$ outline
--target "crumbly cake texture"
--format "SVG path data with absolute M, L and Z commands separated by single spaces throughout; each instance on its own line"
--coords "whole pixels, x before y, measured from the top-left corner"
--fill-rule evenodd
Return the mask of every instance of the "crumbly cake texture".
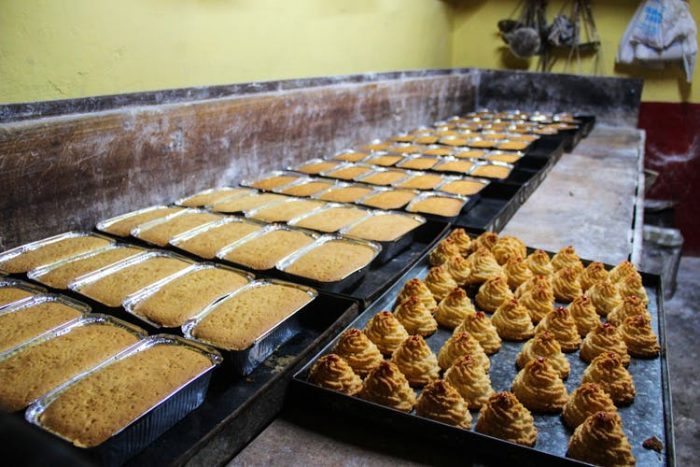
M 367 173 L 371 171 L 371 168 L 367 167 L 357 166 L 352 166 L 335 170 L 329 173 L 327 176 L 338 179 L 347 180 L 351 180 L 359 176 Z
M 289 265 L 285 271 L 289 273 L 323 282 L 331 282 L 341 280 L 357 270 L 369 264 L 375 256 L 374 250 L 370 247 L 340 240 L 331 240 L 308 252 Z
M 348 152 L 346 153 L 342 153 L 335 156 L 334 155 L 334 159 L 342 161 L 351 162 L 356 162 L 366 158 L 368 154 L 360 152 Z
M 0 306 L 9 305 L 7 304 L 13 303 L 22 299 L 30 297 L 35 295 L 35 293 L 16 287 L 10 286 L 5 287 L 0 287 Z
M 367 211 L 356 208 L 334 207 L 309 216 L 296 223 L 295 226 L 328 233 L 335 232 L 346 226 L 367 216 Z
M 23 409 L 30 403 L 46 392 L 76 375 L 93 367 L 100 362 L 108 358 L 138 341 L 138 337 L 122 328 L 108 324 L 90 324 L 77 327 L 67 333 L 37 345 L 30 346 L 0 362 L 0 379 L 3 383 L 0 387 L 0 410 L 11 412 Z
M 393 241 L 422 225 L 419 221 L 409 216 L 394 214 L 383 214 L 369 217 L 355 225 L 348 231 L 348 235 L 355 236 L 366 240 L 379 241 Z
M 22 253 L 4 262 L 0 263 L 0 269 L 9 273 L 24 273 L 32 269 L 83 253 L 109 245 L 110 241 L 104 238 L 89 235 L 85 236 L 69 237 Z
M 338 165 L 338 162 L 328 161 L 322 161 L 303 165 L 297 169 L 300 173 L 301 172 L 314 175 L 323 172 L 330 170 Z
M 384 186 L 389 185 L 398 181 L 405 177 L 407 173 L 400 171 L 395 171 L 389 170 L 387 171 L 383 171 L 371 174 L 363 178 L 361 182 L 371 184 Z
M 448 192 L 449 193 L 468 196 L 469 195 L 473 195 L 480 192 L 486 185 L 480 182 L 464 180 L 458 180 L 456 181 L 448 182 L 440 187 L 440 191 Z
M 295 287 L 279 284 L 267 284 L 244 290 L 233 297 L 221 303 L 209 314 L 200 321 L 193 331 L 193 335 L 218 347 L 229 350 L 244 350 L 248 348 L 261 336 L 273 327 L 310 302 L 312 298 L 306 292 Z
M 404 157 L 397 155 L 385 155 L 373 157 L 367 162 L 372 165 L 385 166 L 391 166 L 395 164 Z
M 340 392 L 349 395 L 356 395 L 362 388 L 362 379 L 357 375 L 346 361 L 336 354 L 329 354 L 321 357 L 314 363 L 309 372 L 309 381 L 322 387 Z
M 217 252 L 247 235 L 260 230 L 263 226 L 247 222 L 229 222 L 210 229 L 176 245 L 181 249 L 189 252 L 206 259 L 211 259 L 215 257 Z
M 79 277 L 138 254 L 144 251 L 134 247 L 117 247 L 94 255 L 89 257 L 69 262 L 64 265 L 51 270 L 51 271 L 37 279 L 40 283 L 59 289 L 67 289 L 70 282 Z
M 289 199 L 283 195 L 267 193 L 262 193 L 238 197 L 231 200 L 225 200 L 214 204 L 211 208 L 215 211 L 225 213 L 232 213 L 250 210 L 275 201 Z
M 14 347 L 58 326 L 78 318 L 82 315 L 80 311 L 58 302 L 50 301 L 23 308 L 17 311 L 0 315 L 0 352 Z
M 153 220 L 158 219 L 182 210 L 182 208 L 176 207 L 165 207 L 138 214 L 130 215 L 122 220 L 118 221 L 103 229 L 105 232 L 122 237 L 126 237 L 129 236 L 132 229 L 139 225 Z
M 190 263 L 176 258 L 168 257 L 153 257 L 114 272 L 83 287 L 79 290 L 80 294 L 93 299 L 109 307 L 118 307 L 127 296 L 140 290 L 191 265 Z
M 417 158 L 413 159 L 408 159 L 401 163 L 402 168 L 418 170 L 426 170 L 432 167 L 437 164 L 438 160 L 433 158 Z
M 487 160 L 504 162 L 507 163 L 514 163 L 518 161 L 522 156 L 516 153 L 504 153 L 500 154 L 495 154 L 487 156 Z
M 321 201 L 305 200 L 295 200 L 278 204 L 267 207 L 263 207 L 252 216 L 253 218 L 267 222 L 287 222 L 293 218 L 311 211 L 325 205 L 325 203 Z
M 507 150 L 520 151 L 526 149 L 529 144 L 523 141 L 510 141 L 502 143 L 497 145 L 497 148 L 503 150 Z
M 116 432 L 123 428 L 212 365 L 209 358 L 184 346 L 160 344 L 140 351 L 125 359 L 116 362 L 82 379 L 70 387 L 48 406 L 39 419 L 42 425 L 70 440 L 78 447 L 92 447 L 101 444 Z
M 291 186 L 282 190 L 282 193 L 292 196 L 296 196 L 307 197 L 324 190 L 332 186 L 332 183 L 327 181 L 313 181 L 311 182 L 303 183 L 296 185 Z
M 208 193 L 202 193 L 196 194 L 182 201 L 180 204 L 187 207 L 201 207 L 210 205 L 222 200 L 238 195 L 251 192 L 251 190 L 246 188 L 231 188 L 226 187 L 222 188 L 216 189 Z
M 433 170 L 439 171 L 450 172 L 454 172 L 465 173 L 469 172 L 474 165 L 474 163 L 468 160 L 457 160 L 455 161 L 451 161 L 445 162 L 433 168 Z
M 421 200 L 412 204 L 409 210 L 413 212 L 418 212 L 432 214 L 445 217 L 453 217 L 459 214 L 463 206 L 464 202 L 458 199 L 437 196 L 433 196 Z
M 235 272 L 219 268 L 207 268 L 191 272 L 170 282 L 162 287 L 150 297 L 136 305 L 134 311 L 161 325 L 168 327 L 174 327 L 181 326 L 188 319 L 193 317 L 216 299 L 221 297 L 240 288 L 248 282 L 246 277 Z
M 346 187 L 341 187 L 332 189 L 319 196 L 319 199 L 326 201 L 345 203 L 350 203 L 356 201 L 364 196 L 368 195 L 372 190 L 371 188 L 359 186 L 350 186 Z
M 469 429 L 471 425 L 472 418 L 467 404 L 453 386 L 449 383 L 443 380 L 439 380 L 430 383 L 425 387 L 418 399 L 416 405 L 416 412 L 418 415 L 462 428 Z
M 439 175 L 429 174 L 419 175 L 414 176 L 398 185 L 403 188 L 411 189 L 428 190 L 435 188 L 436 186 L 444 181 L 443 177 Z
M 462 158 L 473 158 L 477 159 L 485 156 L 486 152 L 482 150 L 463 150 L 463 151 L 456 152 L 455 157 Z
M 175 217 L 138 233 L 137 237 L 148 242 L 162 247 L 167 245 L 169 240 L 177 235 L 205 224 L 211 222 L 221 219 L 221 216 L 215 214 L 203 212 L 196 212 L 192 213 L 186 213 Z
M 278 261 L 305 246 L 313 243 L 314 239 L 303 232 L 284 230 L 273 230 L 261 236 L 246 242 L 226 254 L 225 259 L 235 263 L 244 265 L 257 270 L 264 270 L 273 268 Z
M 257 181 L 252 184 L 253 187 L 264 190 L 270 190 L 290 183 L 294 181 L 299 178 L 299 176 L 291 175 L 280 175 L 270 177 Z
M 362 201 L 362 204 L 373 207 L 386 210 L 393 209 L 400 209 L 410 202 L 417 195 L 413 192 L 404 190 L 389 190 L 371 196 Z
M 437 148 L 428 149 L 424 151 L 423 152 L 424 155 L 441 156 L 448 156 L 452 154 L 452 149 L 448 148 L 441 147 L 437 147 Z
M 509 167 L 505 167 L 496 165 L 492 165 L 482 165 L 475 167 L 471 173 L 472 176 L 491 178 L 504 179 L 508 177 L 510 173 L 511 169 Z

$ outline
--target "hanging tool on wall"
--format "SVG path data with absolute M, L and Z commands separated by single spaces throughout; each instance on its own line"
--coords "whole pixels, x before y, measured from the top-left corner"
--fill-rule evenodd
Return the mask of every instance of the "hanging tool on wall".
M 498 22 L 498 26 L 501 36 L 506 43 L 513 54 L 518 58 L 525 59 L 542 54 L 544 41 L 547 33 L 546 14 L 546 0 L 522 0 L 518 5 L 509 18 Z
M 550 26 L 547 37 L 547 48 L 550 58 L 548 62 L 550 69 L 556 60 L 558 50 L 568 52 L 565 69 L 567 71 L 575 58 L 577 66 L 576 72 L 581 73 L 581 55 L 595 55 L 594 68 L 594 74 L 600 74 L 600 47 L 601 43 L 591 8 L 591 0 L 572 0 L 564 4 Z

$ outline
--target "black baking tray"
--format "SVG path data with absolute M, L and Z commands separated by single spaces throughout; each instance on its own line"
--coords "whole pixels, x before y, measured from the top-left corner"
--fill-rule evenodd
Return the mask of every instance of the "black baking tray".
M 564 427 L 557 415 L 533 414 L 538 432 L 538 443 L 535 448 L 521 446 L 444 424 L 419 417 L 313 385 L 307 381 L 308 369 L 320 356 L 331 352 L 338 339 L 337 337 L 294 375 L 289 403 L 300 406 L 328 409 L 335 413 L 333 420 L 339 419 L 337 413 L 369 420 L 367 430 L 375 426 L 397 430 L 419 437 L 423 444 L 427 439 L 479 454 L 483 461 L 494 464 L 509 461 L 534 465 L 580 465 L 580 463 L 564 457 L 571 431 Z M 659 358 L 647 360 L 633 358 L 629 368 L 637 389 L 635 401 L 631 406 L 617 408 L 623 420 L 623 426 L 632 446 L 638 465 L 664 465 L 671 466 L 675 465 L 673 428 L 666 349 L 666 341 L 662 285 L 659 275 L 642 273 L 642 279 L 650 299 L 649 309 L 662 351 Z M 393 309 L 395 299 L 406 281 L 414 277 L 424 277 L 430 267 L 427 254 L 380 298 L 370 306 L 348 326 L 362 329 L 370 318 L 380 311 Z M 510 384 L 518 371 L 513 362 L 523 343 L 513 343 L 504 341 L 501 350 L 491 357 L 492 364 L 490 374 L 495 391 L 510 390 Z M 587 364 L 580 359 L 578 353 L 566 354 L 571 366 L 571 373 L 565 384 L 570 394 L 577 386 Z M 451 331 L 440 328 L 437 333 L 426 339 L 436 355 L 442 343 L 451 335 Z M 655 435 L 662 440 L 664 447 L 662 454 L 643 448 L 643 440 Z M 472 427 L 479 415 L 474 410 Z M 471 234 L 481 233 L 478 229 Z

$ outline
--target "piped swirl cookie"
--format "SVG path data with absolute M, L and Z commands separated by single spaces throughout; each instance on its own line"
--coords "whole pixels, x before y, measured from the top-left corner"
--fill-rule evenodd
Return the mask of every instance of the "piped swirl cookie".
M 396 302 L 397 305 L 401 303 L 410 297 L 414 296 L 418 298 L 428 310 L 432 311 L 438 306 L 430 290 L 420 278 L 413 278 L 406 282 L 398 296 Z
M 574 429 L 586 420 L 590 416 L 600 411 L 609 412 L 616 412 L 617 410 L 610 396 L 596 383 L 584 383 L 573 392 L 563 410 L 562 417 L 565 425 L 572 429 Z
M 569 267 L 565 267 L 556 271 L 552 280 L 553 291 L 556 299 L 563 302 L 570 302 L 582 295 L 583 292 L 578 279 L 579 273 L 575 268 Z
M 532 411 L 550 413 L 556 413 L 562 410 L 568 399 L 566 388 L 557 370 L 549 364 L 546 358 L 538 357 L 525 365 L 516 376 L 513 382 L 512 391 L 525 407 Z
M 603 263 L 599 262 L 592 262 L 580 273 L 579 280 L 582 290 L 585 292 L 596 283 L 608 279 L 609 275 Z
M 505 301 L 513 298 L 513 294 L 507 284 L 506 280 L 501 277 L 496 277 L 491 279 L 490 279 L 481 285 L 475 298 L 476 305 L 484 311 L 493 312 Z
M 591 301 L 587 296 L 583 295 L 584 296 L 577 297 L 568 307 L 569 312 L 574 320 L 580 336 L 584 337 L 600 323 L 600 319 Z
M 587 295 L 591 300 L 598 314 L 602 316 L 607 316 L 608 314 L 622 303 L 617 286 L 609 280 L 604 280 L 595 284 L 587 291 Z
M 537 432 L 532 415 L 511 392 L 499 392 L 490 396 L 486 404 L 482 407 L 475 427 L 475 431 L 504 440 L 527 446 L 535 446 L 537 437 Z
M 438 244 L 429 254 L 429 261 L 432 266 L 439 266 L 447 262 L 452 256 L 462 256 L 456 244 L 450 238 L 446 238 L 441 241 Z
M 651 318 L 646 307 L 638 297 L 634 296 L 627 296 L 622 299 L 622 303 L 610 312 L 607 317 L 607 321 L 619 326 L 629 317 L 641 315 Z
M 517 299 L 512 299 L 504 302 L 496 311 L 492 317 L 491 321 L 496 328 L 499 336 L 504 340 L 509 341 L 522 341 L 531 338 L 534 334 L 535 330 L 529 315 L 527 309 L 520 305 Z
M 541 284 L 536 284 L 530 291 L 523 293 L 519 299 L 519 301 L 528 311 L 531 319 L 534 324 L 538 323 L 550 312 L 554 310 L 555 300 L 551 288 Z
M 503 269 L 498 263 L 490 251 L 484 248 L 480 248 L 468 257 L 469 266 L 472 271 L 466 284 L 481 284 L 492 278 L 498 277 L 507 278 Z
M 579 272 L 583 271 L 584 268 L 582 263 L 573 246 L 569 245 L 558 251 L 554 256 L 551 261 L 552 266 L 555 272 L 561 269 L 568 267 L 574 268 Z
M 474 250 L 477 250 L 479 248 L 484 248 L 491 251 L 498 241 L 499 237 L 495 232 L 487 231 L 477 237 L 474 241 L 475 245 L 474 246 Z
M 461 256 L 452 256 L 444 265 L 450 275 L 458 285 L 465 285 L 469 279 L 471 272 L 468 260 Z
M 535 332 L 538 333 L 548 331 L 553 334 L 560 344 L 562 351 L 566 353 L 575 351 L 581 346 L 581 339 L 576 326 L 575 322 L 568 309 L 560 307 L 547 314 L 537 326 Z
M 365 327 L 364 332 L 367 336 L 378 348 L 383 355 L 391 355 L 409 335 L 407 331 L 394 315 L 388 311 L 381 311 L 371 318 Z
M 547 289 L 552 296 L 552 300 L 554 299 L 553 295 L 553 291 L 551 281 L 551 276 L 536 274 L 530 279 L 520 285 L 516 290 L 514 294 L 515 298 L 519 299 L 526 293 L 531 291 L 537 287 L 542 287 Z
M 617 283 L 625 277 L 629 275 L 634 275 L 638 276 L 641 281 L 641 277 L 635 266 L 629 261 L 623 261 L 616 266 L 610 271 L 609 276 L 609 280 L 614 283 Z
M 624 322 L 620 328 L 620 334 L 626 345 L 630 355 L 641 358 L 654 358 L 658 356 L 660 352 L 660 348 L 657 337 L 653 331 L 650 318 L 645 315 L 629 316 Z
M 541 357 L 546 358 L 548 363 L 557 371 L 562 379 L 568 378 L 570 371 L 570 365 L 567 358 L 561 351 L 560 345 L 552 333 L 544 331 L 525 343 L 522 348 L 516 359 L 516 364 L 519 369 L 524 368 L 527 363 Z
M 394 311 L 394 315 L 398 321 L 402 324 L 408 333 L 412 335 L 419 334 L 417 335 L 428 336 L 434 333 L 437 329 L 438 325 L 431 312 L 418 297 L 412 296 L 407 299 L 398 305 Z
M 464 229 L 458 228 L 452 231 L 446 238 L 451 240 L 458 249 L 462 256 L 466 256 L 470 253 L 472 246 L 473 241 L 471 239 Z
M 417 401 L 414 390 L 410 386 L 408 381 L 395 364 L 383 360 L 375 369 L 371 371 L 364 381 L 362 389 L 359 394 L 361 398 L 406 412 L 410 412 Z
M 619 355 L 624 366 L 628 366 L 630 362 L 630 358 L 627 347 L 618 329 L 614 324 L 607 323 L 601 323 L 588 333 L 582 343 L 580 354 L 580 358 L 584 361 L 590 363 L 597 356 L 605 352 L 614 352 Z
M 520 240 L 512 236 L 501 236 L 491 249 L 494 256 L 499 264 L 504 265 L 511 257 L 526 257 L 527 251 L 525 244 Z
M 333 352 L 344 359 L 357 374 L 364 376 L 377 366 L 383 359 L 382 354 L 374 343 L 359 329 L 352 328 L 347 330 L 340 336 Z
M 469 429 L 471 425 L 472 418 L 467 404 L 456 389 L 448 382 L 441 380 L 437 380 L 426 385 L 418 398 L 415 409 L 417 415 L 435 420 L 462 428 Z
M 631 446 L 624 433 L 621 420 L 618 414 L 614 412 L 605 412 L 601 411 L 589 417 L 580 425 L 576 429 L 569 442 L 567 453 L 567 457 L 579 460 L 590 464 L 607 466 L 632 467 L 636 465 L 636 460 L 632 452 Z
M 362 380 L 353 370 L 347 362 L 339 356 L 335 354 L 329 354 L 321 357 L 311 368 L 309 374 L 309 381 L 322 387 L 340 392 L 349 395 L 356 395 L 362 388 Z
M 496 327 L 492 323 L 490 318 L 484 312 L 477 312 L 467 316 L 461 324 L 455 329 L 454 333 L 467 332 L 478 341 L 484 351 L 488 356 L 496 353 L 501 349 L 501 339 L 498 334 Z
M 454 333 L 444 344 L 439 351 L 438 358 L 439 367 L 444 370 L 448 369 L 459 356 L 470 355 L 475 359 L 488 371 L 490 367 L 490 362 L 488 357 L 476 339 L 467 332 Z
M 456 359 L 445 374 L 444 379 L 455 388 L 465 401 L 470 409 L 480 409 L 494 392 L 491 383 L 488 373 L 477 359 L 470 355 L 465 355 Z
M 425 284 L 431 292 L 436 300 L 439 301 L 445 298 L 453 289 L 458 287 L 458 285 L 452 277 L 443 266 L 437 266 L 430 269 L 425 279 Z
M 515 290 L 523 283 L 531 279 L 533 275 L 532 271 L 528 268 L 524 259 L 519 256 L 515 256 L 508 259 L 503 268 L 507 277 L 508 284 L 511 290 Z
M 529 268 L 534 274 L 547 276 L 548 275 L 553 274 L 554 270 L 551 263 L 549 256 L 545 251 L 541 250 L 537 250 L 532 253 L 526 258 L 526 263 Z
M 475 313 L 475 309 L 471 301 L 464 290 L 460 288 L 455 288 L 439 303 L 434 316 L 438 324 L 449 329 L 453 329 L 460 325 L 468 315 Z
M 606 352 L 596 357 L 583 373 L 582 383 L 588 383 L 590 382 L 599 384 L 603 390 L 609 394 L 616 406 L 622 406 L 631 404 L 635 397 L 636 391 L 632 377 L 622 363 L 622 360 L 618 354 L 613 352 Z
M 406 377 L 411 385 L 424 385 L 431 381 L 439 378 L 440 369 L 437 358 L 425 341 L 421 335 L 414 335 L 409 337 L 402 342 L 398 349 L 394 352 L 391 360 Z
M 629 274 L 616 283 L 621 297 L 635 296 L 639 298 L 641 302 L 644 306 L 648 305 L 649 299 L 646 291 L 642 283 L 642 281 L 639 275 Z

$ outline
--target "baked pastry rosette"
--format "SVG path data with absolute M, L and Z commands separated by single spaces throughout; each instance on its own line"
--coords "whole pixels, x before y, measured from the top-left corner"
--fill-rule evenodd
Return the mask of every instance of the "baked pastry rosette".
M 519 444 L 532 447 L 536 444 L 537 432 L 532 415 L 512 392 L 500 392 L 491 395 L 485 405 L 481 408 L 478 420 L 475 426 L 475 431 L 494 437 Z
M 436 380 L 426 385 L 418 398 L 415 409 L 417 415 L 439 421 L 444 423 L 462 428 L 469 429 L 471 425 L 472 418 L 467 404 L 456 389 L 448 382 L 441 380 Z
M 340 336 L 333 352 L 344 359 L 357 374 L 364 376 L 377 366 L 383 359 L 382 354 L 374 343 L 359 329 L 352 328 L 347 330 Z
M 630 362 L 630 358 L 627 347 L 618 328 L 614 325 L 608 322 L 599 324 L 587 334 L 581 346 L 580 357 L 585 362 L 590 363 L 597 356 L 605 352 L 614 352 L 619 355 L 624 366 L 628 366 Z
M 636 465 L 636 460 L 632 452 L 631 446 L 624 433 L 619 415 L 615 412 L 607 412 L 601 411 L 590 416 L 580 425 L 576 429 L 569 442 L 566 456 L 573 459 L 596 465 L 607 466 L 632 467 Z
M 551 263 L 549 256 L 545 251 L 541 250 L 537 250 L 532 253 L 526 258 L 526 263 L 529 268 L 534 274 L 539 275 L 548 275 L 553 274 L 554 270 Z
M 543 287 L 547 289 L 552 296 L 552 300 L 554 300 L 553 294 L 553 290 L 551 280 L 551 276 L 536 274 L 530 279 L 520 285 L 516 290 L 514 294 L 515 298 L 519 299 L 526 293 L 531 291 L 537 287 Z
M 478 341 L 484 351 L 488 356 L 496 353 L 501 349 L 501 339 L 498 334 L 496 327 L 492 323 L 490 318 L 484 312 L 477 312 L 467 316 L 461 324 L 455 329 L 454 334 L 462 332 L 467 332 Z
M 650 318 L 645 315 L 637 315 L 628 317 L 619 329 L 620 333 L 630 355 L 641 358 L 654 358 L 658 356 L 660 352 L 660 348 L 657 337 L 653 331 Z
M 578 332 L 575 322 L 568 309 L 561 307 L 549 312 L 538 325 L 534 332 L 539 333 L 547 331 L 552 333 L 560 344 L 562 351 L 566 353 L 577 351 L 581 344 L 581 338 Z
M 356 395 L 362 388 L 362 380 L 353 370 L 345 360 L 336 354 L 329 354 L 323 356 L 316 361 L 309 371 L 309 381 L 322 387 L 340 392 L 349 395 Z
M 397 350 L 393 353 L 391 361 L 396 364 L 400 371 L 404 374 L 411 385 L 417 386 L 426 384 L 431 381 L 439 378 L 440 369 L 437 358 L 425 341 L 421 335 L 414 335 L 409 337 L 402 342 Z
M 579 280 L 582 290 L 585 292 L 596 283 L 608 279 L 609 275 L 603 263 L 599 262 L 592 262 L 580 273 Z
M 532 411 L 548 413 L 556 413 L 562 410 L 568 399 L 568 393 L 558 371 L 542 356 L 528 362 L 518 373 L 513 382 L 512 391 L 518 399 L 527 408 Z
M 438 306 L 430 290 L 420 278 L 413 278 L 406 282 L 398 296 L 396 302 L 397 305 L 401 303 L 410 297 L 414 296 L 418 298 L 428 310 L 432 311 Z
M 641 277 L 639 275 L 629 274 L 616 283 L 621 297 L 634 296 L 638 297 L 643 305 L 647 306 L 649 302 L 649 299 L 646 291 L 642 283 Z
M 412 296 L 398 305 L 394 311 L 394 316 L 403 326 L 409 334 L 414 335 L 428 336 L 434 333 L 437 329 L 438 325 L 430 310 L 428 310 L 418 297 Z
M 444 375 L 444 379 L 455 388 L 465 401 L 470 409 L 479 409 L 485 404 L 489 396 L 494 393 L 488 373 L 480 362 L 471 355 L 464 355 L 456 359 Z
M 460 288 L 455 288 L 439 303 L 434 316 L 439 325 L 451 329 L 453 329 L 460 325 L 468 315 L 475 313 L 475 309 L 471 301 L 464 290 Z
M 499 277 L 506 278 L 504 270 L 497 262 L 495 258 L 490 251 L 484 248 L 480 248 L 468 257 L 469 266 L 471 270 L 471 273 L 467 281 L 469 285 L 481 284 L 492 278 Z
M 570 371 L 570 365 L 565 355 L 562 353 L 560 344 L 552 333 L 544 331 L 525 343 L 522 348 L 516 359 L 516 364 L 519 369 L 523 369 L 529 362 L 541 357 L 546 358 L 548 363 L 557 371 L 562 379 L 568 378 Z
M 415 392 L 410 386 L 406 378 L 394 363 L 382 361 L 364 380 L 362 389 L 358 395 L 364 399 L 399 410 L 406 412 L 410 412 L 413 408 L 416 402 Z
M 530 318 L 530 316 L 526 308 L 519 304 L 518 299 L 512 299 L 504 302 L 496 311 L 492 317 L 491 321 L 497 330 L 498 334 L 503 340 L 510 341 L 521 341 L 529 339 L 534 335 L 535 329 Z
M 580 336 L 583 337 L 587 334 L 600 323 L 600 319 L 590 299 L 585 295 L 578 297 L 567 307 L 574 320 Z
M 451 239 L 445 238 L 437 244 L 437 246 L 429 253 L 429 261 L 432 266 L 439 266 L 447 262 L 452 256 L 461 256 L 459 249 Z
M 513 294 L 506 281 L 503 277 L 496 277 L 486 281 L 486 282 L 481 285 L 475 298 L 476 305 L 481 309 L 488 312 L 493 312 L 505 301 L 513 298 Z
M 609 280 L 614 283 L 617 283 L 625 277 L 629 275 L 634 275 L 638 276 L 641 281 L 641 277 L 634 264 L 629 261 L 623 261 L 616 266 L 610 271 L 609 276 Z
M 437 266 L 430 269 L 425 279 L 425 284 L 431 292 L 436 300 L 439 301 L 445 298 L 453 289 L 459 286 L 448 272 L 446 268 L 442 266 Z
M 455 228 L 445 239 L 450 239 L 458 249 L 462 256 L 467 256 L 471 252 L 472 244 L 472 240 L 463 228 Z
M 494 256 L 499 264 L 504 265 L 511 257 L 521 257 L 523 258 L 527 256 L 527 248 L 523 242 L 515 237 L 511 236 L 501 236 L 491 249 Z
M 548 287 L 540 284 L 541 285 L 534 285 L 530 291 L 526 292 L 519 298 L 519 302 L 528 310 L 531 319 L 534 324 L 538 323 L 549 313 L 554 310 L 555 302 L 553 291 Z
M 473 245 L 474 251 L 480 248 L 484 248 L 491 251 L 492 249 L 498 241 L 499 237 L 495 232 L 487 231 L 478 236 L 474 241 L 475 245 Z
M 480 363 L 487 372 L 490 367 L 490 362 L 488 357 L 476 339 L 467 332 L 460 332 L 452 335 L 443 345 L 438 354 L 438 363 L 441 369 L 445 370 L 449 368 L 458 357 L 466 355 L 470 355 Z
M 609 394 L 616 406 L 622 406 L 631 404 L 635 397 L 636 391 L 632 377 L 623 364 L 620 355 L 614 352 L 606 352 L 597 356 L 586 369 L 583 374 L 582 383 L 598 383 L 602 389 Z
M 467 259 L 461 256 L 453 256 L 443 266 L 458 285 L 463 285 L 467 283 L 471 274 L 471 270 Z
M 503 268 L 506 275 L 508 284 L 511 290 L 515 290 L 522 284 L 532 278 L 533 274 L 522 257 L 518 256 L 515 256 L 508 259 Z
M 587 291 L 587 295 L 591 300 L 598 314 L 602 316 L 606 316 L 613 310 L 621 304 L 622 300 L 619 294 L 617 286 L 609 280 L 604 280 L 595 284 Z
M 651 318 L 646 306 L 642 302 L 639 297 L 633 296 L 627 296 L 622 299 L 622 303 L 610 312 L 607 317 L 607 321 L 619 326 L 629 317 L 642 315 Z
M 586 420 L 590 416 L 600 411 L 609 412 L 616 412 L 617 410 L 610 396 L 596 383 L 584 383 L 573 392 L 563 410 L 562 417 L 565 425 L 572 429 L 574 429 Z
M 555 298 L 560 301 L 565 302 L 570 302 L 582 295 L 583 292 L 578 279 L 579 273 L 575 268 L 565 267 L 556 271 L 552 280 L 552 286 Z
M 409 335 L 407 331 L 394 315 L 388 311 L 381 311 L 371 318 L 365 327 L 364 332 L 367 337 L 375 344 L 382 354 L 390 356 Z
M 582 263 L 573 246 L 569 245 L 558 251 L 554 256 L 551 261 L 552 266 L 555 272 L 561 269 L 568 267 L 574 268 L 579 272 L 583 271 L 584 268 Z

